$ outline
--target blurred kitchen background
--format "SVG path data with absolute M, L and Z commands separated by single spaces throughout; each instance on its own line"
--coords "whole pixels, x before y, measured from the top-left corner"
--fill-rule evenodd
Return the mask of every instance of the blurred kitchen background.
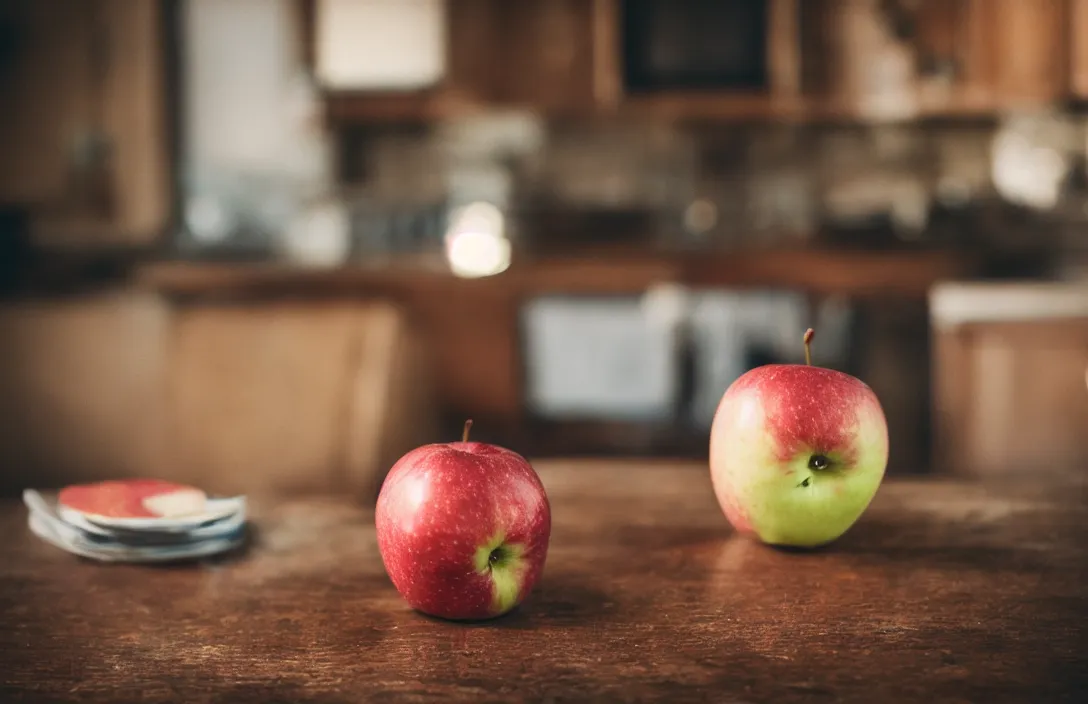
M 372 496 L 391 461 L 418 443 L 454 439 L 469 416 L 477 439 L 506 444 L 528 456 L 704 457 L 714 406 L 733 378 L 759 363 L 803 361 L 802 332 L 815 326 L 814 362 L 859 375 L 878 392 L 890 421 L 892 474 L 945 473 L 975 476 L 1088 469 L 1088 0 L 0 0 L 0 486 L 6 491 L 94 478 L 145 475 L 179 478 L 222 491 L 333 490 Z

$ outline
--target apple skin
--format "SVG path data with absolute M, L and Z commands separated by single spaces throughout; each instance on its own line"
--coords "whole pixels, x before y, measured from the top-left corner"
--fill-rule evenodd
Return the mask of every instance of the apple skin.
M 475 441 L 425 445 L 409 452 L 393 466 L 383 484 L 376 506 L 376 526 L 379 549 L 385 568 L 397 590 L 412 608 L 429 615 L 452 620 L 479 620 L 501 616 L 520 604 L 536 584 L 544 568 L 551 530 L 550 503 L 537 473 L 521 455 L 498 446 Z
M 863 382 L 848 374 L 812 365 L 776 364 L 756 368 L 740 376 L 724 394 L 712 423 L 710 443 L 710 471 L 715 494 L 725 516 L 738 532 L 755 536 L 766 544 L 794 547 L 816 547 L 835 541 L 861 517 L 876 493 L 884 477 L 889 452 L 886 419 L 876 394 Z M 813 469 L 821 464 L 820 456 L 830 461 L 826 468 Z

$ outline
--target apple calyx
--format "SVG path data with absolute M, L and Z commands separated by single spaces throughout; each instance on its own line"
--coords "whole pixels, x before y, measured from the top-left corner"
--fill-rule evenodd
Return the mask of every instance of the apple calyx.
M 811 474 L 803 479 L 797 486 L 799 488 L 805 488 L 809 487 L 814 476 L 820 473 L 835 469 L 836 463 L 826 455 L 819 453 L 813 453 L 809 458 L 806 467 Z
M 491 607 L 495 616 L 500 615 L 512 609 L 517 603 L 520 592 L 525 563 L 523 559 L 525 549 L 523 545 L 515 543 L 506 543 L 504 534 L 498 533 L 477 548 L 474 555 L 474 565 L 478 574 L 490 576 L 493 584 Z

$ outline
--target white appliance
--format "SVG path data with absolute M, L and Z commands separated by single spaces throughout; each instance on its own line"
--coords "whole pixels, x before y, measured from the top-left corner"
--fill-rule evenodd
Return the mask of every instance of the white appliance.
M 528 403 L 534 412 L 544 417 L 562 418 L 642 420 L 667 419 L 673 411 L 676 392 L 676 360 L 673 332 L 648 315 L 639 298 L 543 297 L 529 302 L 523 311 Z

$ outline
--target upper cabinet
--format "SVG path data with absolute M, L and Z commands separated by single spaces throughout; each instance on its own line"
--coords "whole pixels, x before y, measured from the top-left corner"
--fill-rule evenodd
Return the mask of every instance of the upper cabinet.
M 597 34 L 607 25 L 601 10 L 611 4 L 589 0 L 549 0 L 545 2 L 508 2 L 492 0 L 471 0 L 450 3 L 451 73 L 450 87 L 478 100 L 503 105 L 530 106 L 556 115 L 594 111 L 598 105 L 607 103 L 606 88 L 599 83 L 610 78 L 615 63 L 598 48 L 605 39 Z
M 1065 98 L 1068 84 L 1069 60 L 1067 35 L 1069 4 L 1066 0 L 972 0 L 971 19 L 977 19 L 977 25 L 973 24 L 972 50 L 977 53 L 979 80 L 984 85 L 989 84 L 994 105 L 1002 109 L 1050 103 Z
M 156 241 L 166 229 L 171 210 L 171 193 L 164 19 L 164 6 L 154 2 L 58 0 L 50 3 L 3 3 L 0 7 L 0 94 L 4 99 L 0 136 L 0 208 L 28 212 L 31 237 L 40 245 L 64 247 L 149 245 Z
M 1082 99 L 1088 98 L 1088 0 L 1071 0 L 1071 13 L 1068 36 L 1070 43 L 1070 82 L 1072 92 L 1075 98 Z
M 1070 7 L 1067 0 L 806 0 L 801 8 L 802 60 L 808 75 L 817 77 L 816 90 L 809 95 L 808 109 L 815 114 L 877 119 L 978 114 L 1058 102 L 1068 97 L 1069 56 L 1067 30 Z
M 383 0 L 302 0 L 306 28 L 311 28 L 315 79 L 326 92 L 329 116 L 334 120 L 372 120 L 439 117 L 489 106 L 527 106 L 552 114 L 580 114 L 595 111 L 616 101 L 618 59 L 613 52 L 616 0 L 551 0 L 520 2 L 501 0 L 402 0 L 394 5 Z M 394 74 L 401 80 L 378 80 Z M 442 31 L 433 32 L 438 21 Z
M 429 118 L 487 106 L 529 107 L 547 115 L 645 113 L 678 118 L 822 119 L 898 120 L 932 116 L 979 115 L 1088 97 L 1088 0 L 733 0 L 442 0 L 404 0 L 395 6 L 374 0 L 303 0 L 311 15 L 318 58 L 335 53 L 324 43 L 335 42 L 351 48 L 337 54 L 350 65 L 343 75 L 375 73 L 387 60 L 431 79 L 425 85 L 407 80 L 398 85 L 360 79 L 355 85 L 325 81 L 332 119 Z

